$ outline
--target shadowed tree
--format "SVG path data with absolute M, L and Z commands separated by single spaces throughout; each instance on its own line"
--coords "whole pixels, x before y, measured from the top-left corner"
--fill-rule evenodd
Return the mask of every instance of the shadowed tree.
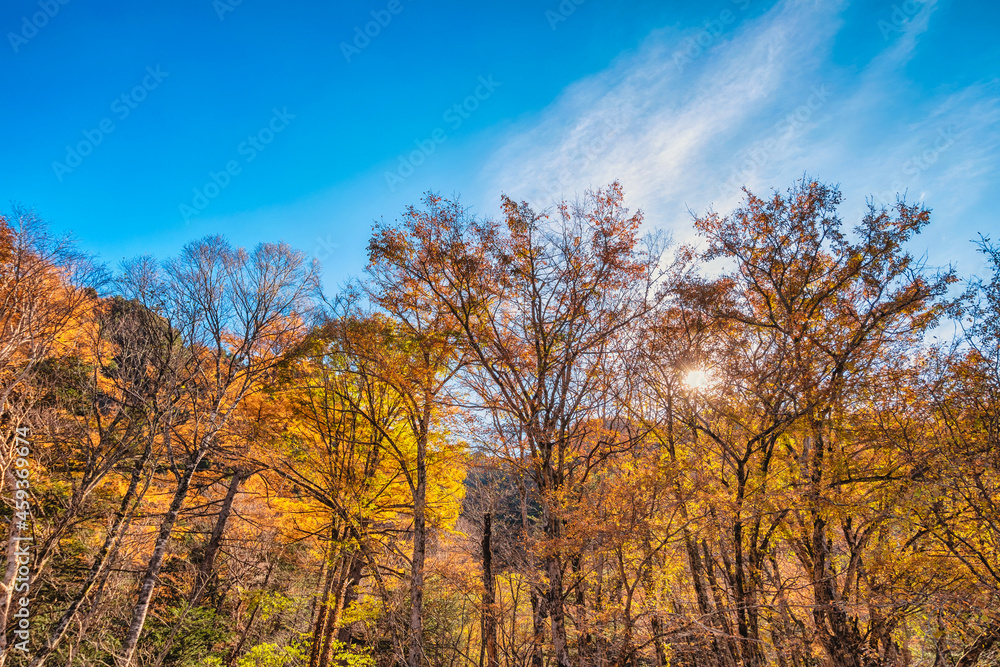
M 9 218 L 0 214 L 0 430 L 0 474 L 3 478 L 3 503 L 13 509 L 18 488 L 13 473 L 13 467 L 22 445 L 13 434 L 20 433 L 29 436 L 29 421 L 38 401 L 48 390 L 38 376 L 44 361 L 51 356 L 61 356 L 72 350 L 81 322 L 95 302 L 95 293 L 88 285 L 101 283 L 101 274 L 66 238 L 54 238 L 34 212 L 16 207 Z M 7 628 L 15 578 L 18 568 L 15 552 L 25 521 L 11 521 L 5 551 L 5 564 L 0 585 L 0 628 Z M 5 663 L 9 651 L 7 632 L 0 632 L 0 665 Z M 35 565 L 43 565 L 48 558 L 43 551 L 43 560 Z
M 216 439 L 242 402 L 273 371 L 287 349 L 305 334 L 312 295 L 316 287 L 315 267 L 308 265 L 303 256 L 284 245 L 262 244 L 251 252 L 233 248 L 219 236 L 186 245 L 180 256 L 158 267 L 148 258 L 127 264 L 120 281 L 127 295 L 166 321 L 166 330 L 177 333 L 182 346 L 171 346 L 175 358 L 171 364 L 180 393 L 164 424 L 166 462 L 176 482 L 170 502 L 156 536 L 118 661 L 119 667 L 131 667 L 157 582 L 170 536 L 199 466 L 216 444 Z

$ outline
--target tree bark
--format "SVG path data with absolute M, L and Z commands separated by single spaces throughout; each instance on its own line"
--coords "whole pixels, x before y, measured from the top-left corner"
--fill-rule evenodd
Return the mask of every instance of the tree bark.
M 408 667 L 420 667 L 423 661 L 423 619 L 422 615 L 425 559 L 426 553 L 426 494 L 427 480 L 426 457 L 428 433 L 430 425 L 430 401 L 426 399 L 417 445 L 416 474 L 417 479 L 414 491 L 414 528 L 411 583 L 410 592 L 411 597 L 410 616 L 410 636 L 408 660 Z
M 133 469 L 128 487 L 123 497 L 104 542 L 93 563 L 86 579 L 80 591 L 70 606 L 52 627 L 46 645 L 36 654 L 29 667 L 42 667 L 46 659 L 58 646 L 83 603 L 94 589 L 112 556 L 117 550 L 126 528 L 130 522 L 135 510 L 135 506 L 131 507 L 133 500 L 141 496 L 138 492 L 138 486 L 152 451 L 152 443 L 148 441 L 145 449 Z
M 723 661 L 726 667 L 736 667 L 739 657 L 738 650 L 733 646 L 731 628 L 726 610 L 723 604 L 724 594 L 716 576 L 712 556 L 706 541 L 702 540 L 701 545 L 704 558 L 703 562 L 706 575 L 712 594 L 718 624 L 725 636 L 722 646 Z
M 827 524 L 821 510 L 825 444 L 822 431 L 822 420 L 814 419 L 812 425 L 813 439 L 810 466 L 810 485 L 808 497 L 812 527 L 811 542 L 812 569 L 810 573 L 815 606 L 813 613 L 817 634 L 833 665 L 837 667 L 863 667 L 858 655 L 862 640 L 856 630 L 852 632 L 847 615 L 839 603 L 835 576 L 831 571 L 831 556 L 827 534 Z
M 360 578 L 360 573 L 362 561 L 359 555 L 345 552 L 341 559 L 340 572 L 333 586 L 333 596 L 329 606 L 322 653 L 317 667 L 329 667 L 332 659 L 335 641 L 341 641 L 339 629 L 346 601 L 347 588 L 356 585 L 355 577 Z
M 482 602 L 482 646 L 480 658 L 481 667 L 498 667 L 497 640 L 497 625 L 495 591 L 495 582 L 492 565 L 492 549 L 491 545 L 492 533 L 492 516 L 487 511 L 484 515 L 482 546 L 482 561 L 484 592 Z
M 231 515 L 233 503 L 241 485 L 246 478 L 246 473 L 238 469 L 233 472 L 227 492 L 224 498 L 202 561 L 196 581 L 192 590 L 191 599 L 192 606 L 197 606 L 203 597 L 213 576 L 215 563 L 222 541 L 228 521 Z
M 313 638 L 310 655 L 309 667 L 318 667 L 319 659 L 322 649 L 322 642 L 325 635 L 329 614 L 329 600 L 336 569 L 332 561 L 333 549 L 333 544 L 336 534 L 335 527 L 331 532 L 331 541 L 323 565 L 324 583 L 313 633 Z
M 343 612 L 345 610 L 358 599 L 358 586 L 360 583 L 365 562 L 360 553 L 356 553 L 352 555 L 351 566 L 348 576 L 346 585 L 344 588 L 343 600 L 335 622 L 340 625 Z M 338 628 L 337 639 L 346 645 L 351 643 L 352 639 L 351 625 Z
M 544 662 L 543 657 L 542 646 L 544 639 L 544 619 L 546 615 L 545 602 L 545 597 L 532 585 L 531 593 L 532 623 L 533 632 L 532 637 L 532 652 L 531 663 L 532 667 L 542 667 Z
M 135 652 L 149 609 L 158 580 L 158 576 L 163 563 L 171 533 L 189 489 L 191 482 L 202 459 L 207 452 L 207 448 L 203 447 L 188 462 L 188 466 L 181 477 L 168 510 L 162 522 L 154 545 L 154 549 L 141 584 L 138 600 L 135 606 L 121 656 L 118 662 L 119 667 L 132 667 Z
M 957 663 L 955 667 L 974 667 L 977 663 L 982 653 L 986 652 L 996 643 L 1000 640 L 1000 624 L 995 624 L 982 635 L 979 637 L 960 659 Z
M 563 597 L 562 563 L 558 555 L 550 555 L 545 560 L 549 583 L 547 606 L 550 619 L 553 647 L 557 667 L 570 667 Z
M 188 614 L 193 607 L 197 606 L 203 597 L 213 575 L 214 564 L 231 510 L 233 501 L 243 478 L 243 471 L 236 470 L 233 474 L 225 497 L 214 527 L 195 581 L 188 599 L 188 603 L 180 617 L 175 623 L 158 656 L 152 667 L 160 667 L 167 656 Z

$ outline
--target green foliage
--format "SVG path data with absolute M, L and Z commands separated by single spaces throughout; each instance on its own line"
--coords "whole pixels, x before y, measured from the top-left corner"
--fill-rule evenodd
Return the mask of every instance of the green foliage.
M 376 663 L 375 659 L 367 649 L 359 650 L 351 647 L 344 643 L 337 640 L 332 640 L 334 664 L 342 664 L 351 667 L 375 667 Z
M 216 647 L 225 643 L 230 635 L 228 618 L 217 614 L 215 610 L 205 607 L 194 607 L 185 612 L 186 604 L 180 604 L 168 609 L 169 623 L 153 623 L 148 626 L 147 642 L 150 647 L 163 647 L 175 624 L 181 623 L 174 642 L 164 662 L 165 664 L 180 667 L 201 667 L 203 661 Z
M 357 600 L 342 611 L 342 622 L 345 626 L 358 622 L 362 622 L 371 627 L 382 616 L 382 610 L 377 600 L 372 597 Z
M 280 646 L 273 644 L 268 643 L 255 646 L 237 661 L 238 667 L 298 667 L 308 663 L 308 652 L 299 645 L 287 646 Z
M 253 604 L 259 611 L 260 621 L 268 621 L 294 607 L 296 602 L 289 597 L 276 592 L 268 591 L 257 591 L 252 594 Z

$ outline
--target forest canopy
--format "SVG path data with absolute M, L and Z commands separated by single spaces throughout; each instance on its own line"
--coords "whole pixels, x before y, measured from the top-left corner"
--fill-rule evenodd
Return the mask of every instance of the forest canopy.
M 240 249 L 218 235 L 197 240 L 166 261 L 142 256 L 108 270 L 53 233 L 32 211 L 16 207 L 0 219 L 0 450 L 4 552 L 0 575 L 0 664 L 135 667 L 525 666 L 958 667 L 1000 664 L 1000 248 L 981 235 L 986 275 L 970 276 L 929 266 L 910 249 L 933 217 L 922 205 L 870 206 L 859 220 L 841 221 L 839 189 L 804 177 L 785 192 L 746 193 L 735 211 L 696 216 L 697 243 L 676 246 L 627 207 L 619 182 L 544 211 L 503 195 L 500 216 L 490 219 L 434 194 L 371 230 L 366 273 L 335 294 L 322 293 L 318 263 L 281 242 Z

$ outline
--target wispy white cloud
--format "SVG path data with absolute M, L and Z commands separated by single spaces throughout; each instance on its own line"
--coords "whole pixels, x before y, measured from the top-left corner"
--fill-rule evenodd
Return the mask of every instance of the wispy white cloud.
M 811 87 L 824 85 L 815 74 L 826 55 L 817 46 L 827 49 L 836 32 L 837 17 L 832 3 L 815 4 L 789 3 L 778 6 L 757 19 L 747 20 L 721 35 L 691 62 L 679 67 L 676 54 L 684 51 L 685 36 L 672 30 L 652 35 L 634 57 L 622 60 L 610 70 L 574 86 L 532 123 L 513 128 L 508 144 L 490 158 L 487 177 L 506 192 L 534 200 L 548 200 L 620 178 L 634 199 L 651 209 L 667 205 L 702 205 L 716 200 L 720 183 L 745 161 L 740 159 L 758 141 L 785 130 L 774 123 L 808 101 Z M 801 134 L 809 127 L 795 127 Z
M 931 236 L 942 257 L 972 256 L 966 240 L 989 221 L 980 219 L 1000 162 L 997 132 L 988 130 L 1000 117 L 997 80 L 931 94 L 916 89 L 906 74 L 935 18 L 937 1 L 930 0 L 897 25 L 878 53 L 858 73 L 839 69 L 830 54 L 844 25 L 842 3 L 807 0 L 785 0 L 757 16 L 742 18 L 738 4 L 733 6 L 734 21 L 705 42 L 689 62 L 676 59 L 693 35 L 667 29 L 651 35 L 636 53 L 624 56 L 602 73 L 573 84 L 550 108 L 512 128 L 499 148 L 485 160 L 482 191 L 503 192 L 544 205 L 620 178 L 633 202 L 646 210 L 649 223 L 672 229 L 682 239 L 690 233 L 690 211 L 727 210 L 738 201 L 742 184 L 756 190 L 787 186 L 804 172 L 841 183 L 849 204 L 843 210 L 848 221 L 860 212 L 869 193 L 891 203 L 897 191 L 908 190 L 908 200 L 921 199 L 934 209 L 939 220 Z M 959 232 L 948 222 L 960 218 Z M 873 24 L 873 40 L 883 38 Z

